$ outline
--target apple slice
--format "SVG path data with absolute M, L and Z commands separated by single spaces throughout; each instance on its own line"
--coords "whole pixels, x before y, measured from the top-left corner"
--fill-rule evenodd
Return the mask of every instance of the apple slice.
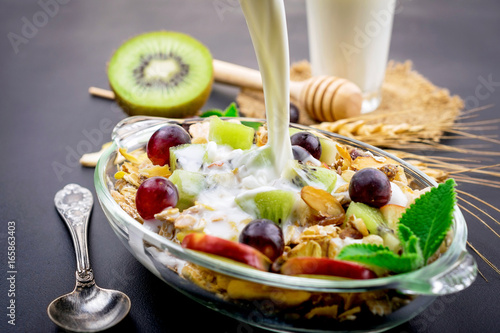
M 384 218 L 387 223 L 388 227 L 395 231 L 397 230 L 397 222 L 398 224 L 400 218 L 405 211 L 406 209 L 405 207 L 393 204 L 388 204 L 381 207 L 380 206 L 380 211 L 382 214 Z
M 201 233 L 192 233 L 185 236 L 181 244 L 185 248 L 216 255 L 249 265 L 260 270 L 267 271 L 269 270 L 271 263 L 270 259 L 259 251 L 252 247 L 244 244 L 205 234 Z
M 309 257 L 293 257 L 286 261 L 281 268 L 281 273 L 287 275 L 316 275 L 333 276 L 354 279 L 370 279 L 377 278 L 377 275 L 371 270 L 365 267 L 355 263 L 327 258 Z

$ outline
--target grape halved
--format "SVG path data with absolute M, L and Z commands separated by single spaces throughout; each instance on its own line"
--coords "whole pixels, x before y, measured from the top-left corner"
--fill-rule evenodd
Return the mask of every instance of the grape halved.
M 153 134 L 148 142 L 146 150 L 148 157 L 152 162 L 155 165 L 163 166 L 170 163 L 170 148 L 182 144 L 191 143 L 191 138 L 189 134 L 185 129 L 178 125 L 171 124 L 160 128 Z
M 175 185 L 169 180 L 163 177 L 153 177 L 144 181 L 137 190 L 136 197 L 136 207 L 139 214 L 143 219 L 153 219 L 155 214 L 159 213 L 169 207 L 175 207 L 178 201 L 178 191 Z

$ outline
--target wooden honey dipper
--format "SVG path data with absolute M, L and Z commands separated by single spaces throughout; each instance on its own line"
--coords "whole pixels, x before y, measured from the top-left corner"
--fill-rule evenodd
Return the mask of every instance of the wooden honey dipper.
M 361 90 L 352 82 L 342 78 L 327 76 L 317 76 L 304 81 L 289 81 L 290 96 L 299 102 L 313 119 L 320 121 L 332 121 L 356 116 L 361 113 L 362 95 Z M 259 71 L 230 63 L 213 59 L 214 80 L 218 82 L 233 85 L 240 87 L 262 90 L 262 79 Z M 115 97 L 112 91 L 94 87 L 90 87 L 89 93 L 95 96 L 110 99 L 114 99 Z
M 352 82 L 342 78 L 327 76 L 317 76 L 304 81 L 290 81 L 290 96 L 302 104 L 308 114 L 313 118 L 319 121 L 332 121 L 356 116 L 361 113 L 362 95 L 360 88 Z M 247 88 L 262 90 L 262 79 L 259 71 L 237 65 L 214 59 L 213 64 L 215 81 Z

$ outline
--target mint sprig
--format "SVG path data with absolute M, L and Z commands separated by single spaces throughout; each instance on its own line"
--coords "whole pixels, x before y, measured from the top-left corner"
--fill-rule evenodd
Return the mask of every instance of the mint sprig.
M 400 219 L 398 225 L 398 235 L 401 245 L 402 254 L 398 255 L 385 246 L 369 244 L 354 244 L 346 246 L 338 254 L 337 259 L 353 261 L 386 269 L 395 273 L 403 273 L 418 269 L 426 263 L 429 257 L 437 251 L 452 224 L 452 215 L 456 200 L 454 188 L 456 184 L 452 178 L 420 196 L 405 212 Z
M 402 216 L 399 223 L 409 228 L 419 239 L 419 244 L 425 261 L 436 252 L 446 235 L 452 223 L 453 208 L 456 202 L 456 197 L 454 187 L 456 184 L 453 179 L 449 179 L 444 183 L 435 188 L 416 199 L 414 204 Z

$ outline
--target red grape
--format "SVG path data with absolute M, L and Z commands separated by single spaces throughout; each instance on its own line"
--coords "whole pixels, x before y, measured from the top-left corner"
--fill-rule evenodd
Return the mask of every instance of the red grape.
M 273 261 L 282 255 L 284 248 L 284 243 L 283 234 L 281 228 L 272 221 L 265 219 L 256 219 L 247 224 L 239 236 L 239 242 L 250 246 L 260 251 Z
M 159 213 L 168 207 L 175 207 L 178 201 L 178 191 L 175 185 L 169 180 L 163 177 L 153 177 L 144 181 L 137 190 L 135 204 L 136 202 L 136 207 L 139 214 L 143 219 L 153 219 L 155 214 Z
M 371 168 L 364 168 L 354 174 L 349 183 L 349 194 L 352 201 L 363 203 L 373 207 L 381 207 L 385 205 L 389 202 L 391 195 L 391 185 L 389 179 L 384 173 L 377 169 Z
M 148 157 L 154 165 L 158 165 L 163 166 L 170 163 L 170 148 L 182 144 L 191 143 L 191 138 L 188 132 L 180 126 L 171 124 L 160 128 L 153 134 L 148 142 L 146 150 Z
M 291 103 L 290 104 L 290 122 L 293 123 L 297 123 L 299 122 L 299 118 L 300 114 L 298 108 L 295 104 Z
M 296 145 L 300 146 L 309 152 L 314 158 L 319 159 L 321 155 L 322 150 L 321 145 L 319 138 L 312 134 L 307 132 L 298 132 L 291 136 L 290 140 L 292 145 Z

